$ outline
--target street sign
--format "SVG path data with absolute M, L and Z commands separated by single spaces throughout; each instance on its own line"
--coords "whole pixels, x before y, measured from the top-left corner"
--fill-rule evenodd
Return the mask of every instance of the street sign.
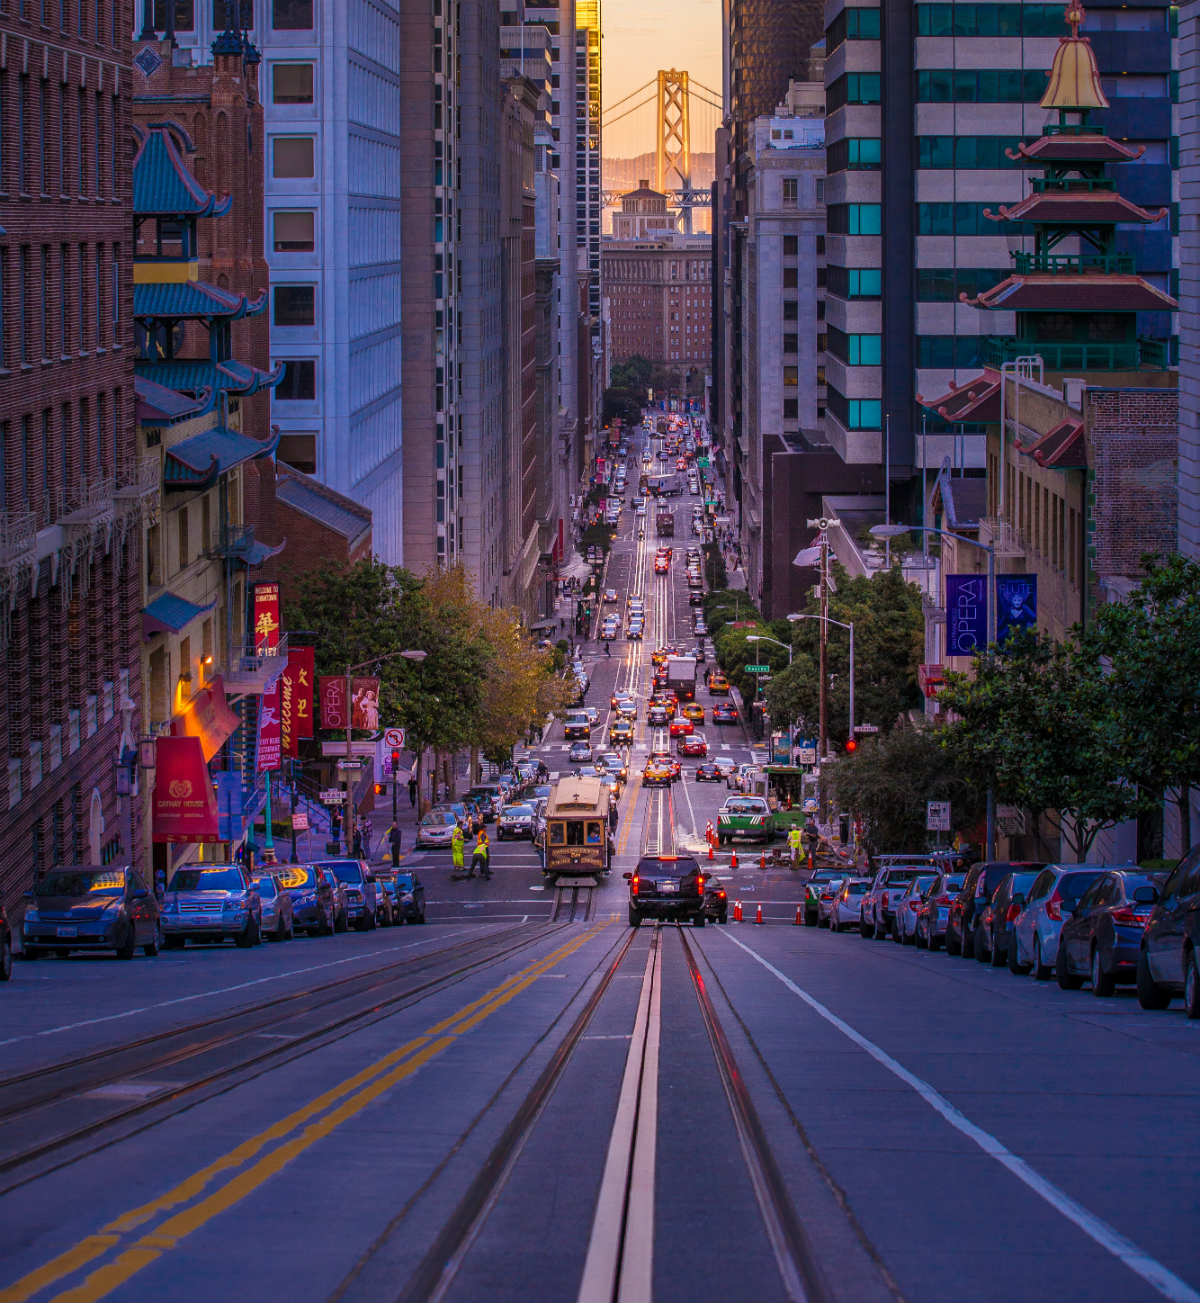
M 384 730 L 383 738 L 385 746 L 389 748 L 403 749 L 405 742 L 405 730 L 402 728 L 389 728 Z
M 291 818 L 292 829 L 295 831 L 306 831 L 309 827 L 309 819 L 306 811 L 294 811 Z
M 319 797 L 320 801 L 325 804 L 341 804 L 346 802 L 347 793 L 339 789 L 326 789 L 319 792 Z
M 376 739 L 352 739 L 350 745 L 350 756 L 375 756 L 377 743 Z M 347 755 L 345 738 L 337 741 L 322 741 L 322 755 L 326 757 L 343 757 Z
M 743 668 L 747 674 L 770 674 L 770 665 L 748 664 Z
M 817 751 L 815 746 L 811 747 L 799 747 L 797 750 L 797 763 L 801 765 L 811 765 L 816 763 L 817 759 Z
M 926 830 L 948 832 L 950 828 L 950 815 L 951 807 L 949 801 L 927 801 Z
M 337 768 L 340 770 L 358 770 L 365 767 L 366 762 L 363 758 L 357 757 L 353 757 L 348 759 L 339 759 Z
M 805 797 L 802 803 L 802 813 L 817 813 L 819 806 L 819 802 L 817 797 Z
M 855 725 L 854 733 L 875 734 L 879 732 L 879 726 L 868 723 L 861 723 Z

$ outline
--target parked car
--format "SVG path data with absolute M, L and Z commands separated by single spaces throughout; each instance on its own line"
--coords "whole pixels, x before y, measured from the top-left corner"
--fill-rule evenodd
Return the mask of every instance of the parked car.
M 638 927 L 644 917 L 672 921 L 691 921 L 694 927 L 703 927 L 706 921 L 705 900 L 705 879 L 697 860 L 690 856 L 642 856 L 634 872 L 622 875 L 629 883 L 629 924 Z
M 273 872 L 281 888 L 291 898 L 293 926 L 312 935 L 328 935 L 334 932 L 336 906 L 335 895 L 326 877 L 313 864 L 284 864 L 275 866 Z
M 1010 959 L 1012 927 L 1024 904 L 1027 893 L 1037 875 L 1036 871 L 1020 871 L 1005 875 L 980 914 L 973 935 L 974 956 L 980 962 L 989 962 L 995 967 L 1000 967 Z
M 942 870 L 926 890 L 917 911 L 917 927 L 914 940 L 917 947 L 932 950 L 938 950 L 944 940 L 950 907 L 953 897 L 962 889 L 963 875 L 956 871 Z
M 925 865 L 898 865 L 881 869 L 876 875 L 869 890 L 863 897 L 860 924 L 860 935 L 868 939 L 874 938 L 883 939 L 889 934 L 897 902 L 904 895 L 913 879 L 921 875 Z
M 951 903 L 945 935 L 946 950 L 948 954 L 969 957 L 973 954 L 973 935 L 977 916 L 1007 873 L 1017 871 L 1039 871 L 1044 867 L 1043 863 L 1020 861 L 981 861 L 972 865 L 964 878 L 962 888 Z
M 417 873 L 400 871 L 395 874 L 395 883 L 398 895 L 398 905 L 396 919 L 397 923 L 404 922 L 419 924 L 424 924 L 426 920 L 425 911 L 425 889 Z
M 936 880 L 937 874 L 919 874 L 910 880 L 906 891 L 894 900 L 891 928 L 892 940 L 904 945 L 915 944 L 917 914 L 925 893 Z
M 318 864 L 314 866 L 329 886 L 332 893 L 333 905 L 333 932 L 342 933 L 348 931 L 349 921 L 346 887 L 329 867 Z
M 31 894 L 22 925 L 22 947 L 25 957 L 33 959 L 50 952 L 63 954 L 78 950 L 114 950 L 120 959 L 131 959 L 140 945 L 148 957 L 156 954 L 162 939 L 159 904 L 138 873 L 131 866 L 57 866 L 38 879 Z
M 429 810 L 421 819 L 418 825 L 415 844 L 417 848 L 449 847 L 452 843 L 454 830 L 459 823 L 452 812 Z
M 864 877 L 845 879 L 836 895 L 830 909 L 829 924 L 831 932 L 840 932 L 851 927 L 861 926 L 862 908 L 862 899 L 870 889 L 872 880 Z
M 1054 971 L 1060 932 L 1064 921 L 1072 914 L 1085 891 L 1106 870 L 1098 867 L 1056 864 L 1046 866 L 1037 876 L 1028 891 L 1024 905 L 1013 922 L 1010 943 L 1013 958 L 1010 968 L 1017 974 L 1032 972 L 1037 980 L 1047 981 Z
M 705 878 L 704 891 L 704 905 L 705 915 L 708 920 L 723 925 L 727 923 L 728 915 L 728 903 L 727 892 L 715 876 L 709 876 Z
M 840 868 L 823 868 L 815 871 L 804 884 L 804 910 L 803 917 L 806 925 L 814 926 L 818 925 L 820 892 L 825 886 L 843 883 L 847 876 L 846 871 Z
M 219 943 L 230 939 L 245 949 L 260 943 L 262 936 L 262 905 L 259 892 L 242 868 L 234 864 L 187 866 L 176 870 L 167 887 L 162 910 L 162 927 L 165 947 L 174 949 L 182 948 L 189 939 L 198 942 Z
M 344 890 L 345 904 L 344 913 L 347 926 L 353 924 L 358 931 L 373 930 L 377 924 L 377 887 L 374 875 L 364 861 L 351 858 L 336 858 L 317 862 L 318 866 L 333 873 Z
M 1197 969 L 1197 947 L 1200 943 L 1200 849 L 1199 845 L 1190 849 L 1164 882 L 1159 899 L 1153 907 L 1139 950 L 1137 973 L 1138 1000 L 1143 1010 L 1165 1009 L 1174 996 L 1182 994 L 1187 1018 L 1200 1018 L 1200 973 Z
M 843 872 L 837 879 L 818 883 L 816 889 L 817 904 L 816 927 L 831 927 L 832 919 L 837 897 L 848 879 Z
M 254 874 L 252 881 L 257 890 L 261 904 L 260 926 L 262 935 L 268 939 L 275 941 L 291 940 L 294 935 L 293 909 L 290 895 L 282 889 L 279 881 L 272 871 Z
M 0 982 L 5 982 L 11 979 L 13 963 L 13 951 L 11 930 L 3 904 L 0 902 Z
M 1094 996 L 1111 997 L 1118 982 L 1134 983 L 1143 938 L 1166 875 L 1148 873 L 1135 868 L 1118 868 L 1102 874 L 1082 895 L 1073 915 L 1062 925 L 1055 969 L 1060 988 L 1077 989 L 1090 979 Z
M 531 839 L 533 831 L 534 810 L 532 805 L 525 803 L 515 803 L 504 807 L 497 823 L 497 839 L 502 840 L 508 837 Z

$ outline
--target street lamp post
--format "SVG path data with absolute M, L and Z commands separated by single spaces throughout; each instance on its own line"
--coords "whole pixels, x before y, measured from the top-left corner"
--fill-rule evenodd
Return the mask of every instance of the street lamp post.
M 418 663 L 423 662 L 428 653 L 423 650 L 406 649 L 369 659 L 346 668 L 343 675 L 345 682 L 345 758 L 348 763 L 351 758 L 352 708 L 352 676 L 355 671 L 378 665 L 390 660 L 402 658 Z M 346 798 L 342 814 L 342 829 L 347 854 L 352 850 L 353 832 L 350 826 L 350 791 L 349 766 L 347 762 L 346 772 L 347 776 L 343 781 Z
M 988 544 L 948 530 L 926 526 L 917 527 L 905 525 L 878 525 L 870 527 L 870 533 L 877 537 L 890 537 L 905 533 L 920 532 L 951 538 L 957 542 L 967 544 L 985 552 L 987 556 L 987 592 L 986 599 L 987 627 L 985 633 L 985 654 L 990 657 L 996 634 L 996 595 L 995 548 L 993 544 Z M 993 783 L 989 781 L 986 796 L 986 857 L 993 860 L 996 854 L 995 823 L 995 795 Z
M 854 738 L 856 717 L 855 710 L 855 635 L 853 622 L 843 622 L 827 615 L 793 613 L 786 616 L 789 621 L 818 620 L 826 624 L 834 624 L 849 631 L 849 737 Z
M 792 667 L 793 649 L 790 644 L 785 644 L 766 635 L 747 635 L 746 642 L 756 642 L 765 641 L 784 648 L 788 654 L 788 667 Z M 789 721 L 788 731 L 789 755 L 790 760 L 793 744 L 792 727 Z M 770 748 L 770 738 L 768 734 L 768 748 Z

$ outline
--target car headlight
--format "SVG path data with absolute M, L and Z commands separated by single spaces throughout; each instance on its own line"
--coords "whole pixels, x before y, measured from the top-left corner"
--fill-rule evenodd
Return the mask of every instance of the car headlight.
M 161 913 L 169 913 L 171 914 L 178 913 L 179 909 L 178 902 L 173 899 L 164 902 Z
M 223 912 L 232 912 L 230 913 L 244 912 L 247 908 L 247 904 L 245 900 L 227 899 L 223 905 Z

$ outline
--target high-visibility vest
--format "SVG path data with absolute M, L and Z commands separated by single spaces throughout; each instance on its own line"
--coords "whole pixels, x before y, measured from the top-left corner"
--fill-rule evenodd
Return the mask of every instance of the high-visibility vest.
M 793 827 L 788 834 L 788 843 L 790 848 L 795 849 L 799 849 L 802 844 L 802 834 L 799 828 Z

